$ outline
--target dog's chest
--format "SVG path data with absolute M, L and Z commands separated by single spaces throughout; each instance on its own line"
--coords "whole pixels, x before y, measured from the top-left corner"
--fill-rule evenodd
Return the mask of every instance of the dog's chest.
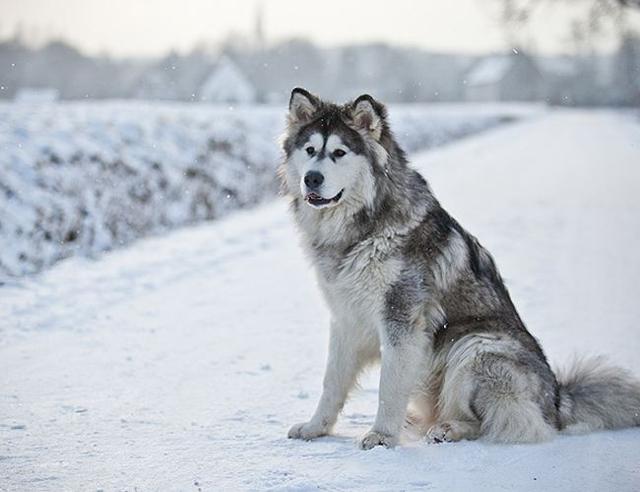
M 320 285 L 329 304 L 333 314 L 344 314 L 361 318 L 380 318 L 383 314 L 386 295 L 390 288 L 400 275 L 402 264 L 400 260 L 391 254 L 391 245 L 385 240 L 369 239 L 360 243 L 347 252 L 339 254 L 320 254 L 316 265 L 318 270 Z

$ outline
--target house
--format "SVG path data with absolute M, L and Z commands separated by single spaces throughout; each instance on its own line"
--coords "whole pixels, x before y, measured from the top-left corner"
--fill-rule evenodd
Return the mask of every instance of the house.
M 521 52 L 515 54 L 490 56 L 482 59 L 474 64 L 466 75 L 464 92 L 466 101 L 482 102 L 487 101 L 534 101 L 542 99 L 544 95 L 543 78 L 533 58 Z
M 158 61 L 148 65 L 143 65 L 142 69 L 135 73 L 136 65 L 126 72 L 130 73 L 131 95 L 136 98 L 156 100 L 172 100 L 191 101 L 195 100 L 197 90 L 206 76 L 210 73 L 211 63 L 209 55 L 202 50 L 195 50 L 187 55 L 180 55 L 174 51 Z
M 228 56 L 222 56 L 211 72 L 205 79 L 198 92 L 201 100 L 206 102 L 223 103 L 246 104 L 255 102 L 257 98 L 257 91 L 251 82 L 234 62 Z

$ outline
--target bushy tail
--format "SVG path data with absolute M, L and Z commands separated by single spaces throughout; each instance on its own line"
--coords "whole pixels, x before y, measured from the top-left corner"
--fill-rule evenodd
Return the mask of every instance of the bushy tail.
M 599 357 L 577 360 L 565 371 L 558 371 L 558 379 L 560 387 L 560 424 L 569 432 L 579 433 L 602 429 L 612 429 L 636 426 L 640 426 L 640 380 L 636 379 L 626 370 L 607 364 L 604 358 Z

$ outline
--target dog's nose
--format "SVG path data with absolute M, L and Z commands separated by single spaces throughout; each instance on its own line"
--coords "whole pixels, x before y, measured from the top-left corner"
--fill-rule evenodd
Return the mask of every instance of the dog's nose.
M 305 185 L 310 189 L 315 189 L 319 188 L 322 184 L 324 180 L 324 176 L 320 172 L 316 171 L 310 171 L 305 174 L 304 181 Z

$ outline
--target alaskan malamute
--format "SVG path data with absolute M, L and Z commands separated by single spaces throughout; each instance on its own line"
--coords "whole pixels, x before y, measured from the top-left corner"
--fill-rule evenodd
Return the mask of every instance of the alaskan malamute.
M 497 442 L 536 442 L 551 438 L 559 429 L 578 432 L 640 425 L 640 383 L 623 370 L 605 365 L 598 359 L 576 363 L 570 371 L 555 377 L 541 348 L 522 322 L 489 252 L 441 207 L 421 175 L 409 167 L 404 153 L 390 131 L 385 106 L 366 94 L 343 106 L 326 102 L 298 87 L 291 93 L 287 130 L 283 140 L 285 158 L 280 173 L 305 248 L 316 269 L 318 280 L 331 312 L 330 347 L 322 395 L 312 419 L 289 429 L 290 438 L 312 439 L 330 432 L 362 368 L 380 359 L 381 369 L 377 415 L 372 427 L 359 441 L 363 449 L 397 444 L 411 404 L 411 419 L 431 442 L 482 438 Z

